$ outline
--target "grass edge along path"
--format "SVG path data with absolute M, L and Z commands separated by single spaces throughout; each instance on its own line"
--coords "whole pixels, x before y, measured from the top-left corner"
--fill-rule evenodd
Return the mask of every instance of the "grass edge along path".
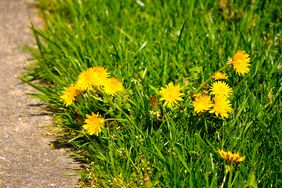
M 46 135 L 46 130 L 41 126 L 52 123 L 49 113 L 39 108 L 42 103 L 38 100 L 29 98 L 26 94 L 37 91 L 27 85 L 22 83 L 18 78 L 24 69 L 22 68 L 27 65 L 29 56 L 23 52 L 21 48 L 23 44 L 28 44 L 32 45 L 33 37 L 28 25 L 31 19 L 36 25 L 40 25 L 41 21 L 37 16 L 35 8 L 25 0 L 17 0 L 13 1 L 0 1 L 0 63 L 0 122 L 0 183 L 0 187 L 57 187 L 64 188 L 75 187 L 78 182 L 79 176 L 76 172 L 80 167 L 67 155 L 65 150 L 50 150 L 48 143 L 53 139 Z
M 281 110 L 281 8 L 279 1 L 254 1 L 245 3 L 222 1 L 217 2 L 211 1 L 168 2 L 134 1 L 115 2 L 105 1 L 39 1 L 38 4 L 46 21 L 45 30 L 33 29 L 38 48 L 29 49 L 36 63 L 28 69 L 28 73 L 23 79 L 39 91 L 37 97 L 49 104 L 49 108 L 57 115 L 56 123 L 62 126 L 62 133 L 67 143 L 77 149 L 75 155 L 87 163 L 87 169 L 80 175 L 85 185 L 107 187 L 219 187 L 256 187 L 281 186 L 281 118 L 278 114 Z M 42 84 L 34 84 L 33 80 L 40 80 Z

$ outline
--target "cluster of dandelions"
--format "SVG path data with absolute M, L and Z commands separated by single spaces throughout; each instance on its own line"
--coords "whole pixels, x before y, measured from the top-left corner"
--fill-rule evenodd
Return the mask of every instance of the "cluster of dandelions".
M 217 117 L 219 116 L 223 118 L 227 118 L 229 113 L 232 112 L 231 102 L 230 101 L 230 97 L 232 93 L 232 89 L 230 87 L 226 82 L 222 81 L 216 81 L 211 85 L 209 95 L 207 94 L 198 93 L 194 95 L 195 99 L 193 102 L 194 111 L 197 113 L 208 111 L 211 113 L 214 113 Z M 213 98 L 213 102 L 212 100 L 211 98 Z
M 232 89 L 226 81 L 228 78 L 228 74 L 221 72 L 230 66 L 233 66 L 233 68 L 238 75 L 242 76 L 249 72 L 250 62 L 249 55 L 243 51 L 237 51 L 233 57 L 228 59 L 228 62 L 226 66 L 221 68 L 200 85 L 193 96 L 195 100 L 191 103 L 196 114 L 207 112 L 214 114 L 217 117 L 224 118 L 228 118 L 229 114 L 232 110 L 231 103 Z M 109 77 L 109 74 L 105 68 L 101 67 L 92 67 L 80 73 L 75 83 L 68 86 L 62 92 L 61 98 L 65 105 L 69 106 L 75 103 L 78 95 L 86 93 L 94 94 L 92 93 L 98 90 L 103 94 L 113 96 L 124 90 L 123 84 L 117 79 L 113 77 Z M 172 109 L 185 98 L 185 93 L 180 84 L 174 84 L 173 82 L 169 82 L 165 87 L 161 87 L 159 91 L 160 99 L 165 107 Z M 91 114 L 86 114 L 86 117 L 82 126 L 85 131 L 90 135 L 94 135 L 98 136 L 102 130 L 106 121 L 102 114 L 91 112 Z M 221 149 L 216 150 L 220 156 L 227 164 L 225 167 L 225 172 L 221 186 L 223 188 L 227 178 L 233 166 L 232 164 L 242 162 L 247 158 L 238 153 L 229 151 L 225 151 Z M 154 95 L 151 99 L 151 104 L 154 106 L 158 106 L 158 99 Z M 210 85 L 208 90 L 200 91 L 211 79 L 215 80 Z M 157 117 L 161 115 L 157 115 Z
M 227 118 L 229 114 L 232 110 L 230 98 L 232 94 L 232 88 L 223 80 L 227 80 L 228 77 L 226 73 L 223 73 L 219 71 L 212 75 L 212 78 L 216 81 L 211 84 L 209 91 L 209 95 L 207 94 L 199 93 L 195 94 L 195 99 L 193 103 L 194 111 L 197 113 L 201 113 L 207 111 L 214 114 L 218 117 Z M 238 75 L 244 75 L 249 72 L 250 60 L 249 55 L 244 51 L 237 51 L 233 57 L 228 59 L 228 65 L 220 69 L 221 70 L 225 69 L 229 64 L 232 64 L 234 69 Z
M 72 84 L 65 88 L 62 92 L 61 98 L 65 105 L 69 106 L 74 103 L 78 95 L 88 92 L 98 90 L 108 95 L 113 96 L 120 92 L 124 90 L 123 84 L 119 80 L 114 77 L 109 77 L 109 74 L 105 68 L 101 67 L 92 67 L 80 73 L 77 80 L 75 84 Z M 85 123 L 83 127 L 89 135 L 98 135 L 101 131 L 105 121 L 105 119 L 98 114 L 94 114 L 92 111 L 91 115 L 86 115 Z
M 218 117 L 227 118 L 232 109 L 230 99 L 232 93 L 232 89 L 225 81 L 228 77 L 226 73 L 220 72 L 230 65 L 232 65 L 237 74 L 242 76 L 249 72 L 250 60 L 249 55 L 244 51 L 237 51 L 233 57 L 228 59 L 227 65 L 219 70 L 203 83 L 199 87 L 196 94 L 194 96 L 193 106 L 196 113 L 202 113 L 207 111 L 214 114 Z M 63 90 L 61 98 L 64 102 L 66 106 L 69 106 L 75 102 L 77 96 L 86 92 L 98 90 L 104 93 L 104 94 L 113 96 L 124 90 L 123 84 L 117 79 L 113 77 L 109 77 L 109 74 L 105 68 L 101 67 L 92 67 L 80 73 L 75 84 L 72 84 Z M 159 90 L 160 97 L 160 101 L 163 101 L 163 105 L 172 108 L 182 100 L 185 95 L 180 85 L 170 82 L 169 84 Z M 100 115 L 92 112 L 91 115 L 86 115 L 85 124 L 83 127 L 90 135 L 98 135 L 106 120 Z M 212 83 L 208 92 L 198 92 L 210 79 L 214 79 L 215 83 Z
M 226 73 L 222 73 L 221 71 L 228 67 L 232 64 L 234 69 L 238 75 L 242 76 L 249 72 L 250 60 L 249 55 L 244 51 L 237 51 L 233 57 L 228 59 L 228 62 L 226 66 L 222 68 L 211 76 L 211 77 L 201 84 L 197 90 L 197 92 L 194 96 L 193 106 L 196 113 L 201 113 L 207 111 L 214 114 L 218 117 L 225 118 L 232 112 L 232 108 L 230 99 L 232 95 L 232 89 L 225 80 L 227 80 L 228 77 Z M 170 108 L 179 102 L 183 100 L 184 93 L 181 91 L 181 87 L 179 84 L 175 85 L 171 82 L 165 87 L 162 87 L 159 92 L 161 96 L 160 100 L 164 101 L 164 105 Z M 209 88 L 209 92 L 198 92 L 210 79 L 214 79 L 215 81 Z
M 114 95 L 124 90 L 122 83 L 117 79 L 114 77 L 110 77 L 109 79 L 109 74 L 105 68 L 101 67 L 92 67 L 82 72 L 81 72 L 75 84 L 72 84 L 64 89 L 62 93 L 61 98 L 64 102 L 66 106 L 70 106 L 73 102 L 74 103 L 77 96 L 87 91 L 100 90 L 109 95 Z

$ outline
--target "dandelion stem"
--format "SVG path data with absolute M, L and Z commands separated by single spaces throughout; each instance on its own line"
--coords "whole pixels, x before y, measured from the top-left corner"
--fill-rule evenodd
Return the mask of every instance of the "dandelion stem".
M 221 188 L 224 188 L 224 186 L 227 176 L 231 169 L 231 167 L 232 166 L 228 165 L 226 166 L 225 167 L 225 173 L 221 186 Z
M 223 180 L 222 185 L 221 183 L 221 188 L 224 188 L 224 186 L 228 172 L 227 172 L 224 177 Z

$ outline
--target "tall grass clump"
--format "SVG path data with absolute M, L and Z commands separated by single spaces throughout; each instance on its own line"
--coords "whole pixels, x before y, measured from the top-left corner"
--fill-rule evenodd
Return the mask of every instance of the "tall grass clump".
M 281 125 L 281 92 L 282 88 L 281 59 L 281 5 L 280 1 L 194 1 L 154 1 L 148 0 L 138 1 L 66 0 L 37 0 L 45 25 L 43 29 L 32 27 L 37 48 L 29 47 L 28 49 L 33 58 L 33 64 L 29 66 L 22 79 L 40 91 L 34 95 L 48 104 L 48 109 L 54 113 L 54 122 L 61 127 L 62 142 L 72 146 L 75 155 L 87 165 L 81 174 L 82 185 L 96 187 L 278 187 L 282 186 L 281 171 L 282 142 Z

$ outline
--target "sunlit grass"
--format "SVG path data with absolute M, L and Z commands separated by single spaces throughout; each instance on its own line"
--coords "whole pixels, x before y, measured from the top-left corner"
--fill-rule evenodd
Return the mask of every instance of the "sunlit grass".
M 38 5 L 46 22 L 44 30 L 32 27 L 38 48 L 28 48 L 34 59 L 34 64 L 29 67 L 23 80 L 38 89 L 38 97 L 49 104 L 49 108 L 56 116 L 56 121 L 62 128 L 65 142 L 76 148 L 74 154 L 86 163 L 86 169 L 81 174 L 82 184 L 100 187 L 215 187 L 223 185 L 230 187 L 258 186 L 263 187 L 281 187 L 281 106 L 282 77 L 281 70 L 281 9 L 278 1 L 229 2 L 225 1 L 129 1 L 69 0 L 38 0 Z M 239 163 L 231 164 L 223 160 L 217 149 L 238 153 L 246 158 Z M 101 66 L 109 73 L 103 76 L 92 76 L 97 73 L 85 74 L 83 73 Z M 214 74 L 219 71 L 224 74 L 224 81 L 216 81 Z M 89 124 L 98 126 L 89 134 Z M 215 83 L 222 83 L 218 89 L 214 88 Z M 90 121 L 90 114 L 99 115 Z M 96 122 L 100 117 L 103 121 L 103 125 Z M 40 84 L 34 84 L 33 80 L 41 80 Z M 207 96 L 200 100 L 199 96 Z M 223 89 L 227 92 L 223 95 Z

